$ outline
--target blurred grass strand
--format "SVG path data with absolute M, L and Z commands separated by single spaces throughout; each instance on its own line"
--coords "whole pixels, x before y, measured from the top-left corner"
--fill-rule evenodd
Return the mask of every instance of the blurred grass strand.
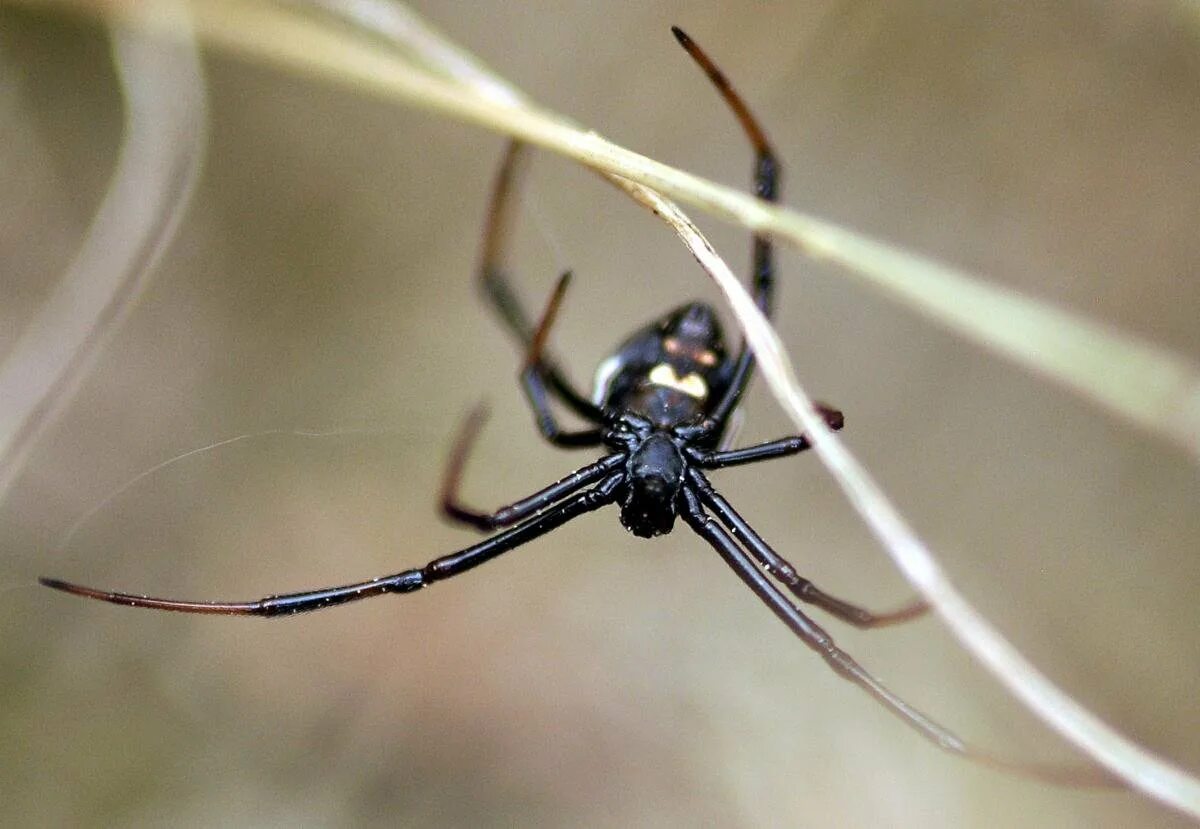
M 564 154 L 610 175 L 631 179 L 660 216 L 667 217 L 725 291 L 759 357 L 766 378 L 796 424 L 811 436 L 818 452 L 906 575 L 934 606 L 969 650 L 1048 723 L 1136 788 L 1192 816 L 1200 818 L 1200 782 L 1130 742 L 1075 703 L 1037 671 L 954 590 L 935 560 L 867 475 L 824 426 L 798 384 L 778 338 L 702 237 L 691 238 L 686 217 L 654 191 L 662 191 L 750 229 L 769 232 L 813 255 L 834 260 L 955 331 L 1069 387 L 1127 419 L 1171 439 L 1200 458 L 1200 375 L 1182 359 L 1106 328 L 852 232 L 789 210 L 771 207 L 741 193 L 673 169 L 574 128 L 566 119 L 520 103 L 497 103 L 497 95 L 482 93 L 462 72 L 463 65 L 489 74 L 463 50 L 452 47 L 465 64 L 422 68 L 354 35 L 305 18 L 298 6 L 283 8 L 239 0 L 206 0 L 195 5 L 199 33 L 208 40 L 248 56 L 457 117 Z M 380 34 L 388 38 L 445 40 L 427 27 L 409 26 Z M 438 43 L 428 42 L 411 49 L 419 61 L 438 63 Z M 322 6 L 350 20 L 346 5 L 330 0 Z M 388 5 L 358 0 L 359 9 Z M 358 16 L 357 25 L 372 25 L 368 17 Z
M 112 51 L 125 102 L 123 133 L 118 163 L 79 252 L 0 366 L 0 501 L 21 472 L 38 438 L 52 425 L 67 406 L 107 340 L 118 327 L 152 277 L 159 258 L 173 238 L 196 181 L 204 149 L 207 120 L 203 81 L 195 43 L 185 38 L 173 43 L 150 37 L 142 30 L 113 28 Z M 174 14 L 176 26 L 187 27 L 183 8 L 163 5 L 159 13 Z
M 310 0 L 312 5 L 366 33 L 377 35 L 388 45 L 400 48 L 406 57 L 417 62 L 421 67 L 470 88 L 476 92 L 503 104 L 520 106 L 528 103 L 525 96 L 485 66 L 472 54 L 448 39 L 412 10 L 402 3 L 377 0 Z

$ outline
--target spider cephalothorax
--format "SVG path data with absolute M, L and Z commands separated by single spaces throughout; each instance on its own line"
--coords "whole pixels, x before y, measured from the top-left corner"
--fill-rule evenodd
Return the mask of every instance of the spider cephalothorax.
M 626 473 L 619 497 L 621 522 L 632 533 L 641 537 L 651 537 L 667 533 L 673 528 L 687 464 L 680 447 L 667 433 L 656 431 L 640 440 L 629 454 L 625 467 Z

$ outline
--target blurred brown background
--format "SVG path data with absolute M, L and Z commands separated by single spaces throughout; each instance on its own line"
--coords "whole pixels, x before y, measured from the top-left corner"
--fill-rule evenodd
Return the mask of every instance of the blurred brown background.
M 465 485 L 472 502 L 496 506 L 555 479 L 587 458 L 551 450 L 537 439 L 514 381 L 519 358 L 471 285 L 485 198 L 502 139 L 470 127 L 210 54 L 211 144 L 194 204 L 154 283 L 0 511 L 0 825 L 258 825 L 1185 826 L 1183 819 L 1131 793 L 1077 793 L 1007 778 L 941 754 L 825 669 L 685 530 L 651 543 L 632 538 L 606 510 L 454 582 L 417 594 L 272 623 L 125 611 L 29 587 L 39 573 L 174 597 L 249 598 L 398 571 L 474 540 L 435 513 L 440 468 L 462 412 L 483 396 L 494 409 Z M 537 99 L 635 149 L 728 183 L 746 184 L 751 160 L 733 120 L 667 31 L 678 22 L 711 51 L 762 117 L 786 162 L 787 202 L 1117 325 L 1200 361 L 1200 165 L 1200 10 L 1172 2 L 963 3 L 902 1 L 783 4 L 420 4 L 431 20 Z M 1200 770 L 1200 479 L 1186 457 L 880 299 L 826 267 L 783 253 L 778 325 L 811 392 L 847 411 L 846 440 L 882 481 L 970 598 L 1049 675 L 1125 733 L 1192 770 Z M 0 11 L 0 349 L 7 349 L 74 253 L 114 163 L 121 105 L 100 30 L 6 8 Z M 687 298 L 713 292 L 668 232 L 594 177 L 554 158 L 537 159 L 515 256 L 524 292 L 538 303 L 562 267 L 578 275 L 554 339 L 580 380 L 636 325 Z M 721 488 L 802 571 L 834 593 L 885 609 L 910 593 L 813 457 L 720 474 Z M 1070 761 L 1075 754 L 1031 718 L 933 620 L 868 634 L 829 624 L 843 645 L 908 698 L 969 738 L 1011 756 Z M 56 552 L 71 522 L 133 475 L 179 452 L 235 434 L 292 428 L 390 431 L 319 439 L 263 437 L 178 464 L 120 495 Z M 768 439 L 788 426 L 757 385 L 742 440 Z M 714 224 L 713 238 L 734 263 L 745 262 L 745 234 Z

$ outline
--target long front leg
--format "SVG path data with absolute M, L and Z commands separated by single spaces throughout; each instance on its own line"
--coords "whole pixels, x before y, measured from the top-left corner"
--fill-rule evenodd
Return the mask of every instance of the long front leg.
M 615 474 L 593 489 L 579 494 L 551 509 L 503 533 L 457 552 L 435 559 L 422 567 L 367 581 L 341 586 L 273 596 L 250 602 L 196 601 L 166 599 L 101 590 L 48 578 L 38 579 L 43 585 L 68 593 L 121 605 L 189 613 L 274 617 L 316 610 L 391 593 L 411 593 L 435 582 L 458 575 L 545 534 L 575 518 L 611 502 L 622 477 Z
M 535 331 L 534 326 L 509 280 L 504 261 L 514 217 L 514 195 L 525 145 L 513 140 L 508 144 L 494 183 L 486 221 L 479 277 L 486 298 L 504 324 L 527 351 L 531 346 Z M 541 356 L 540 363 L 552 391 L 579 416 L 592 421 L 599 420 L 599 410 L 582 394 L 578 392 L 551 357 Z
M 689 470 L 690 481 L 701 500 L 734 535 L 739 538 L 746 549 L 768 573 L 780 581 L 800 600 L 820 607 L 834 616 L 859 628 L 868 629 L 897 624 L 923 616 L 929 609 L 925 602 L 917 601 L 897 610 L 885 613 L 872 612 L 826 593 L 806 578 L 802 577 L 788 561 L 774 551 L 724 497 L 717 492 L 699 471 Z

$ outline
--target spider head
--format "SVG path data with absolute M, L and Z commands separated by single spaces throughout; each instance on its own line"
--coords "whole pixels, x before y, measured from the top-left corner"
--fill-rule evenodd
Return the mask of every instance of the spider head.
M 656 433 L 647 438 L 630 454 L 626 468 L 627 476 L 620 516 L 622 524 L 635 535 L 647 538 L 671 532 L 676 515 L 676 504 L 685 469 L 683 457 L 674 442 L 664 434 Z

